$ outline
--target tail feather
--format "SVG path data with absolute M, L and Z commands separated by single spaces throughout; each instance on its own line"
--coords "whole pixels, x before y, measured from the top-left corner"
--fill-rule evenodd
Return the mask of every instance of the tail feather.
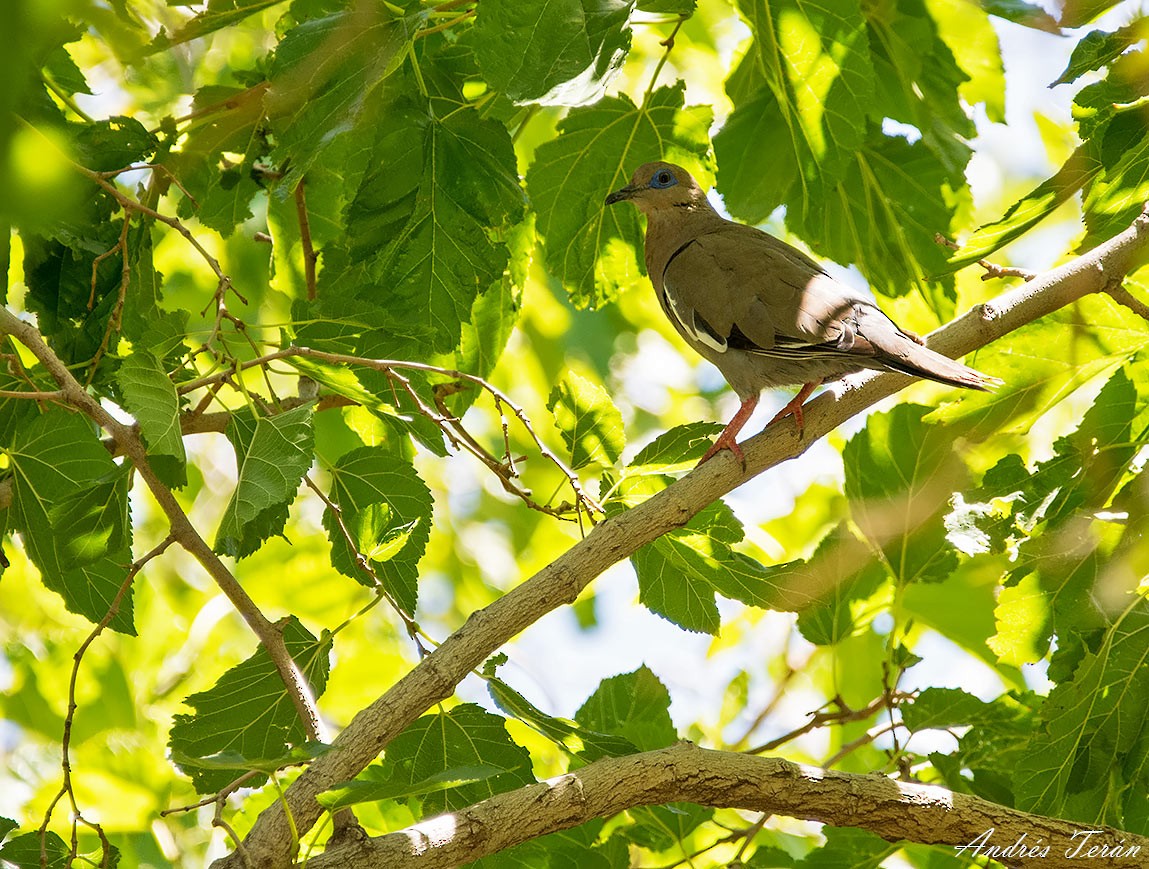
M 877 324 L 867 323 L 866 326 L 877 327 L 865 329 L 865 338 L 873 347 L 876 359 L 888 368 L 913 376 L 955 386 L 983 391 L 991 391 L 1004 383 L 1000 379 L 983 373 L 928 348 L 917 336 L 902 330 L 882 314 L 885 323 Z

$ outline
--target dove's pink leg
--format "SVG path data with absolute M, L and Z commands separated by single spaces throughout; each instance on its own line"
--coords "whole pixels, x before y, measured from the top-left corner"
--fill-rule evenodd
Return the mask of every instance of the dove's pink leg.
M 736 437 L 755 409 L 759 401 L 759 395 L 756 393 L 743 401 L 738 411 L 699 462 L 700 465 L 705 462 L 724 449 L 730 450 L 742 465 L 745 466 L 745 459 L 741 449 L 736 441 Z
M 788 416 L 793 416 L 800 436 L 804 429 L 804 421 L 802 409 L 804 402 L 815 389 L 823 382 L 819 379 L 805 384 L 790 402 L 781 409 L 768 423 L 766 427 Z

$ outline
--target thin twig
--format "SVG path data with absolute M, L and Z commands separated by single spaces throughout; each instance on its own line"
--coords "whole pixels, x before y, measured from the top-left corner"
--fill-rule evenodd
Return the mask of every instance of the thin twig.
M 262 366 L 277 360 L 304 357 L 335 364 L 363 367 L 382 372 L 391 380 L 393 388 L 397 387 L 412 400 L 419 412 L 432 421 L 454 446 L 470 452 L 490 467 L 505 483 L 510 482 L 509 491 L 534 509 L 556 516 L 563 516 L 564 511 L 534 502 L 529 492 L 511 482 L 515 475 L 513 462 L 501 463 L 461 434 L 462 428 L 452 416 L 440 413 L 429 407 L 416 392 L 408 379 L 399 374 L 399 370 L 418 371 L 476 385 L 509 410 L 526 431 L 538 452 L 563 474 L 575 495 L 575 512 L 582 508 L 593 521 L 594 515 L 604 513 L 601 505 L 584 490 L 576 473 L 538 437 L 525 411 L 500 390 L 484 378 L 465 372 L 412 361 L 367 358 L 295 346 L 272 352 L 236 365 L 235 369 L 204 376 L 179 387 L 178 392 L 182 394 L 231 378 L 236 374 L 251 367 Z
M 691 15 L 683 12 L 679 17 L 670 35 L 658 43 L 666 49 L 656 66 L 651 77 L 649 84 L 642 101 L 643 107 L 647 104 L 659 77 L 675 45 L 675 40 L 679 31 Z
M 1037 273 L 1014 267 L 1002 266 L 985 259 L 978 259 L 977 264 L 983 268 L 986 273 L 982 275 L 981 280 L 986 281 L 993 279 L 1008 277 L 1018 277 L 1028 281 L 1036 277 Z M 960 250 L 961 245 L 947 238 L 940 233 L 935 233 L 934 239 L 936 243 L 954 250 Z
M 838 697 L 830 701 L 839 707 L 836 711 L 820 711 L 812 713 L 809 720 L 804 724 L 781 736 L 755 747 L 743 750 L 743 754 L 762 754 L 773 750 L 811 731 L 824 726 L 864 720 L 871 717 L 890 705 L 891 699 L 884 692 L 859 709 L 850 709 Z
M 62 782 L 60 790 L 48 806 L 39 829 L 42 862 L 46 855 L 46 833 L 55 807 L 63 796 L 67 795 L 71 810 L 72 858 L 77 857 L 77 825 L 83 824 L 94 831 L 101 841 L 103 855 L 100 866 L 108 865 L 112 853 L 110 844 L 100 824 L 85 819 L 76 797 L 72 784 L 72 769 L 70 759 L 70 746 L 74 721 L 77 710 L 76 691 L 80 667 L 87 650 L 118 614 L 123 600 L 136 577 L 146 564 L 166 551 L 176 539 L 170 533 L 162 542 L 131 565 L 126 576 L 104 615 L 74 653 L 68 688 L 68 700 L 61 742 L 61 752 Z

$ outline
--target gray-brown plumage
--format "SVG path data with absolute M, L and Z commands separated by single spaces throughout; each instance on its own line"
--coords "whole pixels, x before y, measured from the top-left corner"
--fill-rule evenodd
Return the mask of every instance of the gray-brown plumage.
M 638 167 L 629 184 L 605 198 L 608 205 L 628 199 L 646 214 L 645 264 L 663 311 L 689 345 L 718 368 L 743 402 L 740 409 L 702 460 L 725 448 L 743 458 L 735 438 L 755 408 L 762 388 L 805 384 L 800 392 L 771 422 L 791 414 L 802 430 L 802 403 L 819 383 L 865 368 L 892 370 L 966 388 L 984 390 L 1001 382 L 926 348 L 917 337 L 902 330 L 872 303 L 856 297 L 850 288 L 836 281 L 804 253 L 756 228 L 727 220 L 715 211 L 696 182 L 681 166 L 658 161 Z

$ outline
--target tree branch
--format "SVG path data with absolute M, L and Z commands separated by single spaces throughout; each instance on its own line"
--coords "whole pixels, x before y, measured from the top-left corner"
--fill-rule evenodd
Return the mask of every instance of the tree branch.
M 229 599 L 264 647 L 284 682 L 288 694 L 301 720 L 308 739 L 323 740 L 322 724 L 308 683 L 287 650 L 280 627 L 269 620 L 195 528 L 169 488 L 163 484 L 152 468 L 144 445 L 132 427 L 119 422 L 83 388 L 60 359 L 52 352 L 36 329 L 4 307 L 0 307 L 0 335 L 11 335 L 26 347 L 38 360 L 60 388 L 66 402 L 79 410 L 112 436 L 116 450 L 129 458 L 168 519 L 172 537 L 197 560 Z
M 780 815 L 866 829 L 887 840 L 965 847 L 964 856 L 987 855 L 990 845 L 1004 849 L 1022 840 L 1026 849 L 1048 847 L 1048 855 L 1031 859 L 997 856 L 1002 865 L 1065 869 L 1080 865 L 1090 847 L 1107 846 L 1121 850 L 1107 858 L 1096 855 L 1087 860 L 1091 866 L 1133 868 L 1149 855 L 1149 839 L 1098 825 L 1082 825 L 1007 808 L 980 798 L 934 786 L 894 780 L 880 775 L 859 775 L 793 763 L 782 759 L 709 750 L 682 742 L 663 749 L 594 762 L 576 771 L 495 796 L 460 811 L 433 817 L 400 831 L 335 848 L 309 859 L 309 869 L 428 869 L 458 866 L 541 836 L 636 807 L 678 801 Z M 982 851 L 975 853 L 973 844 L 989 832 Z
M 319 758 L 257 820 L 244 841 L 248 855 L 261 867 L 287 867 L 292 859 L 292 821 L 301 834 L 323 814 L 315 795 L 360 772 L 385 746 L 427 709 L 450 696 L 458 682 L 493 652 L 545 614 L 573 600 L 596 576 L 664 533 L 679 528 L 711 502 L 764 471 L 805 452 L 812 443 L 865 408 L 905 387 L 912 380 L 902 374 L 866 372 L 847 378 L 840 390 L 826 392 L 807 406 L 804 438 L 785 420 L 743 443 L 745 470 L 733 455 L 722 453 L 646 501 L 597 525 L 587 536 L 551 564 L 482 610 L 474 612 L 454 634 L 349 723 L 334 741 L 335 749 Z M 1102 291 L 1119 282 L 1149 242 L 1149 214 L 1143 212 L 1127 230 L 1082 256 L 980 305 L 928 336 L 930 347 L 951 356 L 962 356 L 1088 294 Z M 216 862 L 217 869 L 234 869 L 241 865 L 233 855 Z

